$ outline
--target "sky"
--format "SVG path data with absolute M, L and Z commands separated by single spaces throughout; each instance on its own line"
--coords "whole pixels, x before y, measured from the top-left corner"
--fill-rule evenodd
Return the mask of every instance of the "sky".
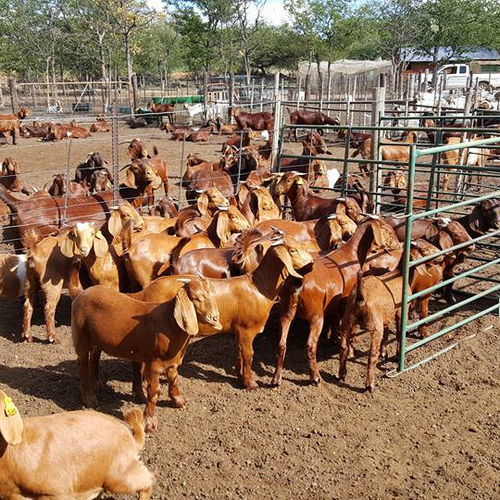
M 283 5 L 283 0 L 267 0 L 265 7 L 264 5 L 262 16 L 264 20 L 270 24 L 279 25 L 290 19 Z M 158 9 L 162 9 L 163 5 L 162 0 L 147 0 L 149 5 L 153 8 Z M 255 11 L 254 15 L 255 17 L 256 13 Z

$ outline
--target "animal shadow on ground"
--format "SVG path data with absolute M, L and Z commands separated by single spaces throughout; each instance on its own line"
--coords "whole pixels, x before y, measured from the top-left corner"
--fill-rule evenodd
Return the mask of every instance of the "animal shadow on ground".
M 22 342 L 23 340 L 21 336 L 23 319 L 23 311 L 24 297 L 14 301 L 1 301 L 0 336 L 13 342 Z M 55 316 L 56 320 L 56 326 L 69 326 L 71 322 L 71 302 L 70 297 L 66 295 L 62 295 L 57 308 Z M 42 326 L 44 330 L 43 333 L 43 340 L 34 337 L 34 342 L 45 342 L 45 323 L 43 310 L 44 302 L 41 295 L 39 295 L 33 314 L 31 322 L 32 327 L 37 326 Z
M 0 364 L 0 371 L 2 375 L 2 384 L 6 386 L 37 398 L 53 401 L 61 410 L 76 410 L 84 407 L 81 397 L 79 372 L 77 360 L 64 360 L 56 365 L 47 365 L 43 367 L 8 367 Z M 141 404 L 133 396 L 131 391 L 132 385 L 132 365 L 125 360 L 113 359 L 102 359 L 100 365 L 100 370 L 99 374 L 102 385 L 99 395 L 99 404 L 96 409 L 121 418 L 123 402 Z M 115 391 L 108 381 L 129 382 L 128 388 L 119 392 Z

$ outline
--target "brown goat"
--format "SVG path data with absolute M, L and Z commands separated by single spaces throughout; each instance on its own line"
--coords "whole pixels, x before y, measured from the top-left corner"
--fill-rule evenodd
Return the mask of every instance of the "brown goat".
M 216 331 L 221 329 L 217 307 L 212 299 L 213 291 L 210 283 L 205 280 L 194 278 L 187 281 L 186 286 L 179 289 L 174 299 L 166 301 L 158 296 L 155 303 L 143 302 L 101 286 L 94 286 L 80 293 L 73 301 L 71 322 L 73 343 L 78 357 L 82 389 L 82 395 L 86 405 L 92 407 L 97 405 L 98 372 L 99 357 L 102 351 L 110 355 L 131 360 L 135 363 L 144 363 L 144 376 L 147 382 L 147 402 L 145 410 L 146 431 L 154 431 L 157 427 L 157 420 L 154 414 L 160 391 L 159 377 L 165 371 L 169 384 L 169 394 L 177 407 L 185 406 L 185 400 L 180 394 L 178 386 L 178 368 L 181 363 L 191 337 L 198 334 L 200 326 L 204 324 Z
M 354 325 L 359 324 L 361 328 L 367 331 L 371 337 L 371 342 L 365 388 L 373 392 L 375 385 L 375 373 L 376 363 L 379 358 L 382 346 L 386 341 L 389 331 L 389 326 L 394 323 L 399 330 L 401 313 L 403 288 L 403 279 L 398 269 L 378 277 L 374 276 L 363 277 L 360 270 L 357 274 L 357 283 L 353 288 L 348 298 L 343 318 L 341 333 L 341 345 L 339 375 L 340 381 L 345 381 L 347 371 L 346 366 L 349 350 L 350 341 L 353 335 Z M 407 293 L 411 293 L 410 288 Z
M 31 329 L 31 319 L 39 288 L 45 297 L 44 313 L 48 340 L 55 343 L 59 342 L 55 329 L 55 313 L 63 288 L 68 282 L 71 259 L 75 253 L 74 244 L 74 237 L 70 236 L 72 229 L 64 229 L 58 234 L 50 236 L 38 241 L 39 235 L 33 231 L 28 232 L 25 242 L 27 247 L 27 278 L 25 292 L 23 327 L 22 337 L 28 342 L 32 342 Z M 101 246 L 106 243 L 103 236 L 96 237 L 96 229 L 92 223 L 76 223 L 81 240 L 86 243 L 79 243 L 78 250 L 81 257 L 87 257 L 94 246 L 98 248 L 96 253 L 100 253 Z
M 90 128 L 90 132 L 92 133 L 97 132 L 108 132 L 110 131 L 110 127 L 108 123 L 104 117 L 97 117 L 96 122 L 91 124 Z
M 285 193 L 291 202 L 294 218 L 298 221 L 303 221 L 326 216 L 333 213 L 345 213 L 352 219 L 356 221 L 362 218 L 361 213 L 361 209 L 357 203 L 352 197 L 331 199 L 326 199 L 310 194 L 306 184 L 302 177 L 295 172 L 288 172 L 284 174 L 276 187 L 276 194 L 279 196 Z
M 22 192 L 23 194 L 30 195 L 30 191 L 24 186 L 20 178 L 20 168 L 18 163 L 11 157 L 6 157 L 2 163 L 1 167 L 0 176 L 0 184 L 10 191 L 15 192 Z
M 382 160 L 387 161 L 392 161 L 398 164 L 408 164 L 411 144 L 415 144 L 417 141 L 417 134 L 413 131 L 408 131 L 404 136 L 401 141 L 393 141 L 383 140 L 384 144 L 381 148 L 381 152 Z M 352 156 L 353 159 L 359 155 L 364 159 L 370 159 L 372 156 L 372 138 L 369 137 L 361 143 L 359 147 Z M 368 175 L 368 170 L 372 170 L 365 165 L 360 163 L 359 166 L 361 172 L 364 176 Z
M 277 365 L 272 381 L 272 385 L 281 385 L 283 365 L 286 351 L 286 344 L 288 333 L 292 320 L 296 317 L 304 318 L 309 324 L 310 330 L 306 348 L 311 382 L 317 384 L 321 381 L 316 356 L 317 343 L 325 321 L 332 332 L 337 330 L 343 303 L 355 284 L 357 272 L 362 269 L 380 273 L 393 270 L 399 262 L 402 252 L 401 246 L 390 226 L 377 219 L 370 219 L 360 225 L 354 234 L 344 246 L 316 259 L 312 271 L 306 275 L 299 293 L 292 288 L 282 295 L 280 317 L 282 331 L 277 359 Z
M 154 477 L 140 460 L 138 454 L 145 442 L 143 415 L 137 408 L 124 412 L 124 418 L 132 432 L 116 418 L 93 411 L 73 411 L 38 417 L 23 418 L 10 398 L 0 389 L 0 498 L 95 498 L 104 490 L 110 493 L 139 493 L 140 500 L 147 500 L 151 497 Z M 71 464 L 71 473 L 67 472 Z
M 252 369 L 253 351 L 253 341 L 257 334 L 262 332 L 274 303 L 288 276 L 303 280 L 302 274 L 309 271 L 312 263 L 312 259 L 309 253 L 296 249 L 287 250 L 278 240 L 266 253 L 262 261 L 255 271 L 251 273 L 222 280 L 207 279 L 213 286 L 214 292 L 211 297 L 219 310 L 222 328 L 221 333 L 235 333 L 238 346 L 238 353 L 236 365 L 237 375 L 246 389 L 254 389 L 258 387 L 253 377 Z M 162 277 L 151 284 L 149 288 L 153 288 L 158 301 L 162 299 Z M 200 324 L 200 335 L 205 336 L 220 333 L 217 329 Z

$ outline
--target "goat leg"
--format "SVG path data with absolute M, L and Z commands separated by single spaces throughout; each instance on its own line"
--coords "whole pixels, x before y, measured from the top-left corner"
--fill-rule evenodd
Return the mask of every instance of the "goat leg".
M 420 318 L 423 319 L 428 317 L 428 306 L 431 295 L 426 295 L 428 296 L 423 297 L 418 301 L 420 306 Z M 427 325 L 421 325 L 418 329 L 419 334 L 421 338 L 426 338 L 429 334 Z
M 180 395 L 180 391 L 178 385 L 178 370 L 176 365 L 175 365 L 168 368 L 166 373 L 169 385 L 169 395 L 171 399 L 172 399 L 174 403 L 176 408 L 183 408 L 186 404 L 186 399 Z
M 134 396 L 138 401 L 142 403 L 146 403 L 147 399 L 143 389 L 143 383 L 142 385 L 143 378 L 144 364 L 140 362 L 133 362 L 133 373 L 132 392 Z
M 60 299 L 62 288 L 62 282 L 56 285 L 52 285 L 42 288 L 46 298 L 46 303 L 44 307 L 44 312 L 47 334 L 47 338 L 51 343 L 58 344 L 61 343 L 56 334 L 55 325 L 55 314 L 57 305 Z
M 145 425 L 145 431 L 149 433 L 157 429 L 158 425 L 157 417 L 154 415 L 157 401 L 160 395 L 160 384 L 159 380 L 162 370 L 161 361 L 152 361 L 146 364 L 145 369 L 145 378 L 147 381 L 147 402 L 144 413 Z
M 275 371 L 271 383 L 272 386 L 280 386 L 282 382 L 282 374 L 286 352 L 288 334 L 291 324 L 296 313 L 298 301 L 298 295 L 294 293 L 290 293 L 286 295 L 284 293 L 281 298 L 280 307 L 280 314 L 281 334 L 278 349 L 276 365 Z
M 382 320 L 376 322 L 374 326 L 370 331 L 371 343 L 370 347 L 369 356 L 367 375 L 365 387 L 371 392 L 373 392 L 375 387 L 375 376 L 376 364 L 379 358 L 381 345 L 383 338 L 384 330 L 384 326 Z
M 256 334 L 244 330 L 236 331 L 239 354 L 241 357 L 241 375 L 239 372 L 240 379 L 247 390 L 253 390 L 258 388 L 258 385 L 253 378 L 252 368 L 253 354 L 253 341 Z
M 349 358 L 350 350 L 350 344 L 352 333 L 350 330 L 343 327 L 341 331 L 340 338 L 340 345 L 339 368 L 339 373 L 338 378 L 344 383 L 346 378 L 347 372 L 347 359 Z
M 89 353 L 88 349 L 85 348 L 78 351 L 78 359 L 80 375 L 82 398 L 86 407 L 93 408 L 97 407 L 98 401 L 96 396 L 92 389 L 92 385 L 90 379 L 90 368 Z
M 94 394 L 98 395 L 100 390 L 102 389 L 102 385 L 99 381 L 99 366 L 101 351 L 98 349 L 92 349 L 91 353 L 90 351 L 89 365 L 90 383 Z
M 322 329 L 324 320 L 322 316 L 314 319 L 310 324 L 310 331 L 306 347 L 306 351 L 309 365 L 310 377 L 311 382 L 316 385 L 320 385 L 321 379 L 317 362 L 317 348 L 318 342 Z
M 36 304 L 38 289 L 36 278 L 32 275 L 32 271 L 28 268 L 28 275 L 26 280 L 25 289 L 25 299 L 23 309 L 23 325 L 22 338 L 28 342 L 32 342 L 31 327 L 31 321 L 34 308 Z

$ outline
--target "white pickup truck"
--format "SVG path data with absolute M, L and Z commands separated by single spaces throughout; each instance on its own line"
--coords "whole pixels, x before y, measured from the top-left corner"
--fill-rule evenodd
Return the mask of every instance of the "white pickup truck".
M 444 89 L 452 89 L 456 88 L 465 89 L 469 83 L 471 74 L 469 66 L 466 64 L 448 64 L 439 68 L 437 72 L 438 82 L 442 79 L 444 82 Z M 472 73 L 472 85 L 475 86 L 477 81 L 481 90 L 489 90 L 500 86 L 500 73 Z M 430 73 L 428 77 L 428 83 L 431 84 L 432 80 L 432 73 Z

